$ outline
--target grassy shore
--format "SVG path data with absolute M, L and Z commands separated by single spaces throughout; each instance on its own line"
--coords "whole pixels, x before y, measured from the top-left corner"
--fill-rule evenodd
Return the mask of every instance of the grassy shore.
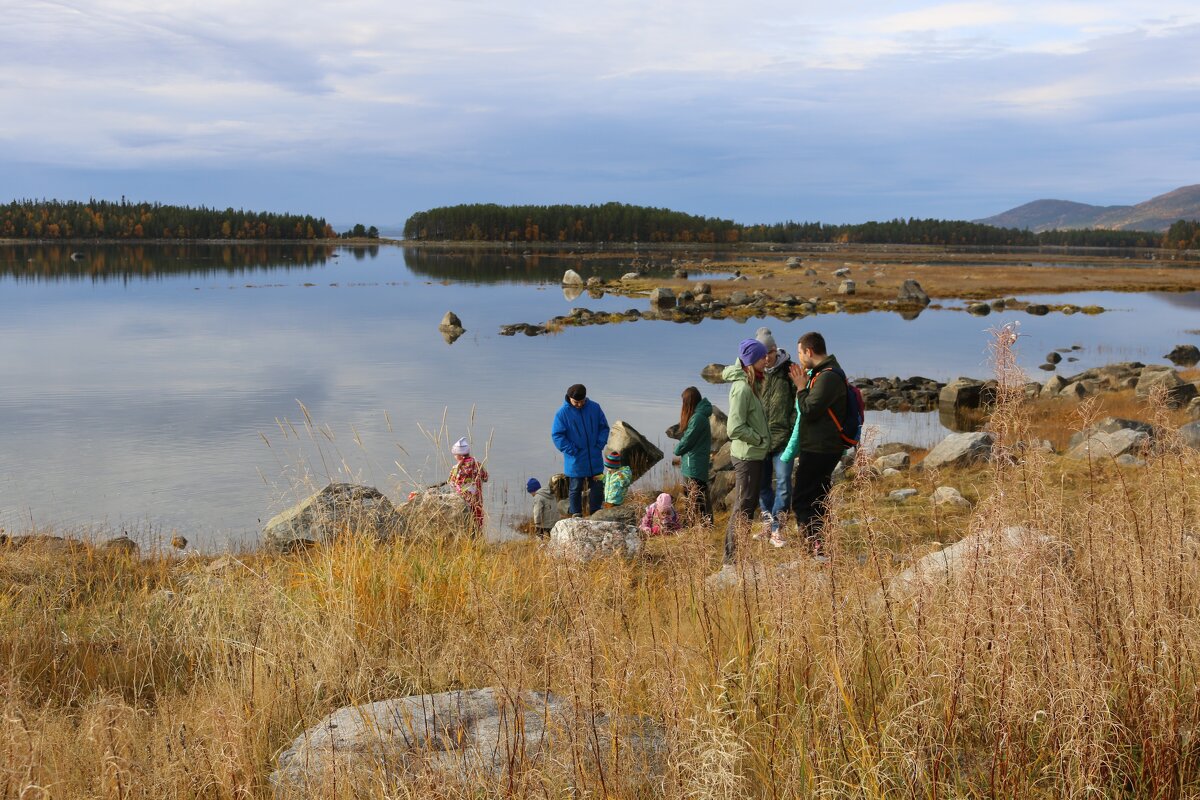
M 882 481 L 863 474 L 834 490 L 828 565 L 745 538 L 738 559 L 744 582 L 726 589 L 705 582 L 720 564 L 721 524 L 651 541 L 641 559 L 574 564 L 557 561 L 532 541 L 496 546 L 427 534 L 382 546 L 348 534 L 339 545 L 290 556 L 130 557 L 89 548 L 67 553 L 34 547 L 0 548 L 0 798 L 234 798 L 271 796 L 267 780 L 280 749 L 330 711 L 348 704 L 455 688 L 549 689 L 597 710 L 652 718 L 666 735 L 665 771 L 659 780 L 630 786 L 582 768 L 572 781 L 578 797 L 1182 797 L 1200 793 L 1200 454 L 1165 436 L 1142 468 L 1122 468 L 1108 459 L 1071 463 L 1024 443 L 1040 440 L 1048 425 L 1064 431 L 1086 427 L 1102 410 L 1093 403 L 1026 406 L 1017 379 L 1002 380 L 1000 406 L 989 422 L 998 440 L 991 463 L 936 475 L 918 472 Z M 888 590 L 890 577 L 921 556 L 971 533 L 988 536 L 1009 525 L 1024 525 L 1068 544 L 1074 557 L 1064 564 L 1008 552 L 982 561 L 955 579 L 906 600 Z M 338 784 L 335 797 L 560 797 L 567 789 L 526 775 L 503 787 L 482 783 L 474 790 L 392 779 L 366 785 Z M 956 485 L 974 506 L 950 512 L 927 502 L 936 485 Z M 900 484 L 921 492 L 903 505 L 882 499 Z M 1174 427 L 1164 409 L 1141 408 L 1140 417 Z

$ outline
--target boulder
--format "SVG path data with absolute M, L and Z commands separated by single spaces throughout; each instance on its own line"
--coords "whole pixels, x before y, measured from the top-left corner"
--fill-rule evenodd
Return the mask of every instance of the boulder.
M 882 472 L 887 469 L 903 470 L 908 468 L 910 463 L 910 457 L 909 453 L 901 451 L 876 458 L 873 463 L 874 468 Z
M 1178 365 L 1185 366 L 1191 366 L 1200 362 L 1200 349 L 1195 345 L 1188 344 L 1184 345 L 1178 345 L 1167 354 L 1164 357 Z
M 276 798 L 333 796 L 348 787 L 421 780 L 414 790 L 433 781 L 456 796 L 482 796 L 491 792 L 503 793 L 512 777 L 530 770 L 569 784 L 576 768 L 593 769 L 598 763 L 612 781 L 618 780 L 609 760 L 619 741 L 627 789 L 650 776 L 661 774 L 665 740 L 655 723 L 643 718 L 580 714 L 578 704 L 552 693 L 493 688 L 468 689 L 385 700 L 338 709 L 301 734 L 278 757 L 278 766 L 268 779 Z
M 937 488 L 931 496 L 931 502 L 936 506 L 949 506 L 957 508 L 969 508 L 970 504 L 955 487 L 942 486 Z
M 705 381 L 714 384 L 719 384 L 724 382 L 722 376 L 727 365 L 723 365 L 718 363 L 713 363 L 706 366 L 701 370 L 700 375 Z
M 1200 419 L 1200 397 L 1192 399 L 1188 405 L 1186 411 L 1190 419 Z
M 631 281 L 640 279 L 642 277 L 639 273 L 635 272 L 630 272 L 622 275 L 620 279 L 622 281 Z
M 1043 304 L 1028 304 L 1025 309 L 1026 313 L 1036 316 L 1044 316 L 1048 314 L 1050 310 L 1048 306 Z
M 718 499 L 724 500 L 735 486 L 735 473 L 731 470 L 716 471 L 710 475 L 710 497 L 715 504 Z
M 587 279 L 585 285 L 589 289 L 598 289 L 603 287 L 603 280 L 597 276 L 592 276 Z
M 786 267 L 789 269 L 800 269 L 803 265 L 802 260 L 798 257 L 789 257 L 786 262 Z
M 897 303 L 900 305 L 914 305 L 922 307 L 928 306 L 931 301 L 928 295 L 916 280 L 909 279 L 904 281 L 897 295 Z
M 640 534 L 635 526 L 617 522 L 567 517 L 556 522 L 550 533 L 550 552 L 555 556 L 583 562 L 606 556 L 619 556 L 630 558 L 640 553 L 642 544 Z
M 611 425 L 609 437 L 605 446 L 605 453 L 615 450 L 621 453 L 624 463 L 632 468 L 634 482 L 648 471 L 664 457 L 662 451 L 626 422 L 618 420 Z
M 676 307 L 676 296 L 672 289 L 665 287 L 657 287 L 650 292 L 650 303 L 652 307 L 660 309 L 668 309 Z
M 836 277 L 843 278 L 847 278 L 851 275 L 851 270 L 846 267 L 841 268 L 837 269 L 832 273 Z
M 926 456 L 921 465 L 926 469 L 937 469 L 945 467 L 958 467 L 990 460 L 993 437 L 988 432 L 964 432 L 950 434 L 933 448 Z
M 920 594 L 926 594 L 940 587 L 952 584 L 958 579 L 974 572 L 971 568 L 991 566 L 1010 574 L 1013 567 L 1025 564 L 1063 566 L 1070 563 L 1073 557 L 1070 547 L 1063 542 L 1023 527 L 1013 526 L 997 531 L 983 531 L 969 535 L 955 544 L 926 556 L 913 566 L 894 577 L 888 584 L 888 593 L 894 601 L 903 601 Z
M 910 444 L 898 442 L 890 442 L 879 445 L 874 452 L 876 457 L 883 457 L 899 453 L 911 454 L 920 448 Z
M 712 457 L 710 468 L 712 472 L 718 472 L 732 469 L 731 444 L 730 440 L 726 440 Z
M 845 295 L 856 295 L 856 283 L 852 280 L 847 279 L 840 282 L 838 289 L 838 294 Z
M 980 302 L 978 303 L 973 303 L 968 305 L 966 309 L 969 314 L 980 317 L 989 315 L 992 310 L 989 304 Z
M 1095 432 L 1080 441 L 1066 453 L 1067 457 L 1074 459 L 1081 459 L 1111 457 L 1115 458 L 1128 454 L 1136 455 L 1149 445 L 1150 436 L 1142 430 L 1122 429 L 1114 432 Z
M 968 409 L 975 409 L 994 401 L 994 391 L 988 392 L 986 382 L 964 377 L 958 377 L 939 390 L 938 400 L 939 410 L 949 412 L 955 412 Z
M 136 557 L 140 551 L 139 545 L 125 534 L 109 539 L 102 544 L 100 549 L 103 553 L 111 555 L 119 555 L 132 557 Z
M 414 494 L 409 500 L 396 508 L 396 536 L 414 536 L 429 534 L 439 537 L 476 533 L 473 516 L 466 502 L 451 487 L 443 485 Z
M 1062 356 L 1057 352 L 1052 351 L 1046 355 L 1045 362 L 1049 364 L 1059 364 L 1062 360 Z
M 1063 397 L 1081 399 L 1088 396 L 1090 393 L 1086 384 L 1081 381 L 1075 381 L 1067 384 L 1058 394 Z
M 638 526 L 643 510 L 633 503 L 629 502 L 627 497 L 627 502 L 622 505 L 602 508 L 591 514 L 588 519 L 594 521 L 614 522 L 626 525 Z
M 747 292 L 738 290 L 732 293 L 729 298 L 730 305 L 744 305 L 750 301 L 750 297 Z
M 727 415 L 720 409 L 714 405 L 712 415 L 710 418 L 710 427 L 713 446 L 713 450 L 718 450 L 724 443 L 729 441 L 727 426 Z
M 370 536 L 376 539 L 385 539 L 397 533 L 399 525 L 396 509 L 388 498 L 375 488 L 347 483 L 332 483 L 299 503 L 271 518 L 264 527 L 262 533 L 263 543 L 270 551 L 287 552 L 315 543 L 329 543 L 344 533 Z
M 1086 439 L 1098 433 L 1110 434 L 1123 430 L 1131 430 L 1144 432 L 1151 438 L 1156 437 L 1156 431 L 1153 425 L 1142 421 L 1111 417 L 1107 417 L 1086 430 L 1074 434 L 1069 441 L 1067 448 L 1069 450 L 1074 449 Z
M 439 328 L 446 329 L 462 329 L 463 327 L 461 320 L 453 311 L 447 311 L 439 324 Z
M 1179 429 L 1179 434 L 1183 443 L 1194 449 L 1200 450 L 1200 421 L 1187 423 Z
M 574 286 L 583 287 L 585 282 L 581 275 L 572 269 L 565 270 L 561 283 L 564 286 Z
M 893 490 L 887 497 L 888 502 L 901 503 L 918 494 L 918 490 L 914 488 L 902 488 L 904 489 Z
M 1191 400 L 1197 396 L 1197 388 L 1192 384 L 1184 381 L 1175 370 L 1168 368 L 1158 368 L 1146 367 L 1142 371 L 1135 388 L 1137 396 L 1145 398 L 1149 396 L 1156 387 L 1161 387 L 1165 390 L 1167 405 L 1171 407 L 1185 407 Z
M 1040 393 L 1042 397 L 1054 397 L 1059 396 L 1062 390 L 1066 387 L 1068 382 L 1061 375 L 1056 375 L 1047 380 L 1042 387 Z

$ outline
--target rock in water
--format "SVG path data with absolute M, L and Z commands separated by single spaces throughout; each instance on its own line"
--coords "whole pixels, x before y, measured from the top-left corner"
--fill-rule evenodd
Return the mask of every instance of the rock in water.
M 716 363 L 712 363 L 702 369 L 700 375 L 706 381 L 713 384 L 719 384 L 724 382 L 722 375 L 727 365 Z
M 617 420 L 611 425 L 609 437 L 604 452 L 617 451 L 621 453 L 625 464 L 631 467 L 635 482 L 663 458 L 663 452 L 625 421 Z
M 555 556 L 583 562 L 607 556 L 635 557 L 641 550 L 641 537 L 636 527 L 618 522 L 576 518 L 566 518 L 558 521 L 550 531 L 550 552 Z
M 453 311 L 447 311 L 439 325 L 440 328 L 463 328 L 461 320 Z
M 366 535 L 379 539 L 387 538 L 396 531 L 398 523 L 396 510 L 391 501 L 375 488 L 345 483 L 332 483 L 298 504 L 278 514 L 267 522 L 262 533 L 263 543 L 268 549 L 280 552 L 287 552 L 315 543 L 329 543 L 342 534 Z
M 659 287 L 652 290 L 650 294 L 650 305 L 659 309 L 669 309 L 676 307 L 676 297 L 674 292 L 669 288 L 663 287 Z
M 904 281 L 897 296 L 897 303 L 901 305 L 914 305 L 922 307 L 928 306 L 931 301 L 928 295 L 916 280 L 909 279 Z
M 1195 345 L 1188 344 L 1186 345 L 1178 345 L 1167 354 L 1164 357 L 1178 365 L 1185 366 L 1191 366 L 1200 362 L 1200 349 Z
M 574 269 L 567 269 L 564 274 L 561 282 L 563 286 L 574 286 L 583 287 L 585 283 L 582 277 Z
M 506 780 L 531 771 L 570 783 L 575 766 L 590 770 L 598 764 L 622 792 L 662 772 L 663 733 L 649 719 L 584 713 L 568 699 L 546 692 L 483 688 L 399 698 L 340 708 L 297 737 L 278 759 L 278 767 L 268 779 L 277 798 L 332 796 L 334 788 L 375 785 L 381 782 L 402 786 L 416 778 L 433 779 L 457 796 L 490 796 L 490 790 L 501 790 Z M 609 757 L 620 743 L 622 770 L 614 770 Z M 622 785 L 615 775 L 625 773 L 629 786 Z

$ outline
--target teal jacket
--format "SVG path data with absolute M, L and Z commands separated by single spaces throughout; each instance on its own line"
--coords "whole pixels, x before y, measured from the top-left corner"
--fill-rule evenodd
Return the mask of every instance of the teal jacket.
M 708 399 L 702 397 L 690 418 L 687 426 L 674 450 L 674 455 L 681 457 L 681 470 L 684 477 L 703 482 L 708 480 L 711 458 L 711 423 L 712 405 Z
M 750 386 L 740 365 L 736 363 L 726 368 L 722 375 L 724 381 L 731 384 L 729 396 L 729 410 L 727 424 L 732 457 L 744 461 L 763 460 L 768 453 L 769 431 L 765 410 L 760 396 Z

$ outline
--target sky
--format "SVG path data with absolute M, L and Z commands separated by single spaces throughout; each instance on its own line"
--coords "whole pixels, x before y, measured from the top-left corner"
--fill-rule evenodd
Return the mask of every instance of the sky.
M 1200 179 L 1200 7 L 1192 0 L 1054 2 L 813 2 L 806 0 L 587 2 L 352 0 L 204 0 L 5 0 L 0 36 L 0 203 L 16 198 L 119 199 L 316 214 L 336 225 L 400 226 L 413 211 L 456 203 L 637 203 L 751 223 L 799 220 L 849 223 L 897 217 L 981 218 L 1042 197 L 1100 204 L 1133 204 Z

